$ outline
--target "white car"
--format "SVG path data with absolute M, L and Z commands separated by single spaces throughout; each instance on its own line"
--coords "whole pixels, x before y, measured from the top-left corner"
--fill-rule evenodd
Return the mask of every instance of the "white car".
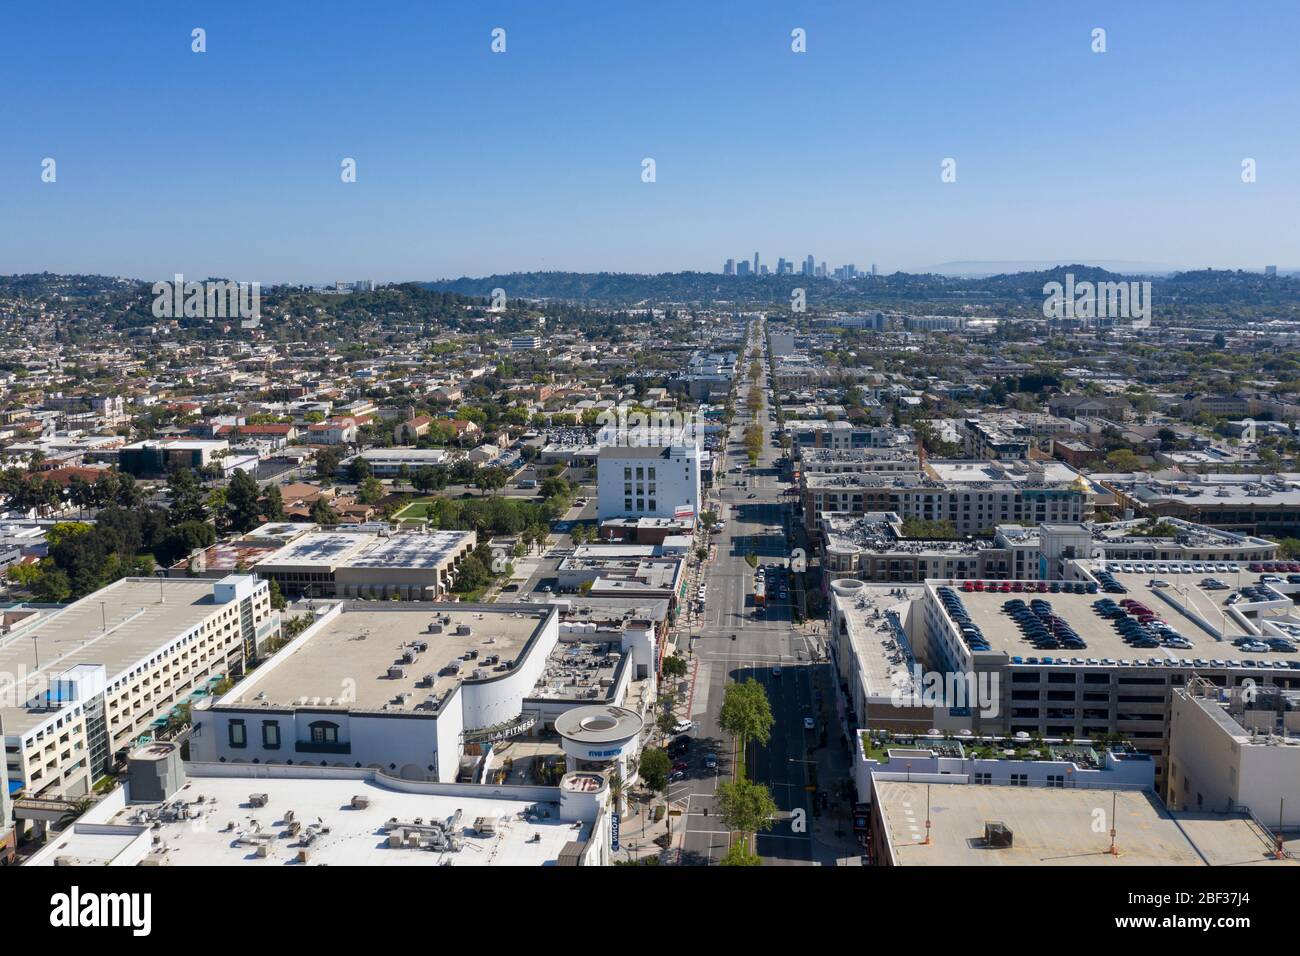
M 815 723 L 814 718 L 810 717 L 805 717 L 803 720 L 804 729 L 810 731 L 815 729 Z
M 695 723 L 689 720 L 681 720 L 673 725 L 673 734 L 679 734 L 686 733 L 694 729 Z

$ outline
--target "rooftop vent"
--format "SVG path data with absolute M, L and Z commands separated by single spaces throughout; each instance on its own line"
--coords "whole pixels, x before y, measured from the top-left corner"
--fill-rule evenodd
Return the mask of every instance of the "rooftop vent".
M 987 846 L 995 848 L 1010 848 L 1013 844 L 1013 832 L 1003 822 L 991 821 L 985 824 L 984 840 Z

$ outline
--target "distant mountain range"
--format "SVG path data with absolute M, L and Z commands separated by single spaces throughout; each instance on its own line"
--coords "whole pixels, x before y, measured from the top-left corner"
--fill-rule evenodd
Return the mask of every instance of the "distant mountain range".
M 929 271 L 935 274 L 950 276 L 981 277 L 1016 273 L 1048 271 L 1066 265 L 1060 260 L 995 260 L 991 261 L 958 261 L 942 263 L 933 267 Z M 1161 276 L 1173 274 L 1178 270 L 1149 263 L 1121 260 L 1100 260 L 1080 259 L 1072 261 L 1119 275 L 1142 276 Z
M 606 313 L 651 306 L 786 311 L 801 292 L 809 308 L 825 311 L 881 311 L 1017 318 L 1042 317 L 1045 285 L 1073 275 L 1075 282 L 1136 281 L 1135 274 L 1079 263 L 1031 271 L 988 272 L 978 275 L 896 273 L 845 281 L 799 276 L 726 276 L 716 273 L 683 272 L 652 275 L 622 273 L 530 272 L 393 284 L 343 296 L 321 295 L 294 285 L 263 288 L 263 306 L 302 313 L 308 306 L 342 316 L 423 316 L 432 321 L 445 321 L 470 307 L 481 308 L 498 288 L 512 301 L 549 302 L 554 309 L 587 306 Z M 1137 272 L 1151 283 L 1153 315 L 1156 319 L 1300 320 L 1300 275 L 1282 273 L 1271 277 L 1255 271 L 1202 270 L 1167 274 Z M 74 303 L 86 315 L 123 316 L 130 323 L 151 323 L 149 281 L 89 275 L 37 274 L 0 276 L 0 304 L 51 298 Z M 1004 263 L 950 263 L 946 266 L 993 270 Z M 455 295 L 476 301 L 456 301 Z

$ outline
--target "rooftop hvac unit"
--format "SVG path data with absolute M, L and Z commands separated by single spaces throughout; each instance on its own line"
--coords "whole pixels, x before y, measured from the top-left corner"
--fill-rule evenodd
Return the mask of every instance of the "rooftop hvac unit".
M 441 634 L 443 629 L 443 625 L 437 622 L 431 622 L 428 626 L 428 632 L 432 634 Z
M 395 665 L 388 668 L 387 675 L 389 679 L 401 679 L 405 678 L 406 674 L 405 668 L 403 666 Z
M 249 796 L 248 800 L 250 807 L 266 807 L 269 801 L 269 796 L 265 793 L 254 793 Z
M 370 805 L 370 799 L 368 796 L 360 795 L 354 795 L 351 799 L 351 805 L 353 809 L 367 809 Z
M 1013 832 L 1002 822 L 993 821 L 985 823 L 985 845 L 996 848 L 1010 848 L 1013 844 Z
M 461 624 L 457 626 L 456 631 L 457 636 L 469 636 L 471 633 L 471 628 L 469 624 Z

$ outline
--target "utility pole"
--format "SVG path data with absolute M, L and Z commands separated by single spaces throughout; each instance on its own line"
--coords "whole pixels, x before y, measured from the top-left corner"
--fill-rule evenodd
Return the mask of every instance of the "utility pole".
M 1116 817 L 1117 807 L 1117 791 L 1112 793 L 1112 805 L 1111 824 L 1109 832 L 1110 838 L 1110 846 L 1107 852 L 1113 856 L 1118 856 L 1118 850 L 1115 839 L 1116 835 L 1116 825 L 1117 821 Z

